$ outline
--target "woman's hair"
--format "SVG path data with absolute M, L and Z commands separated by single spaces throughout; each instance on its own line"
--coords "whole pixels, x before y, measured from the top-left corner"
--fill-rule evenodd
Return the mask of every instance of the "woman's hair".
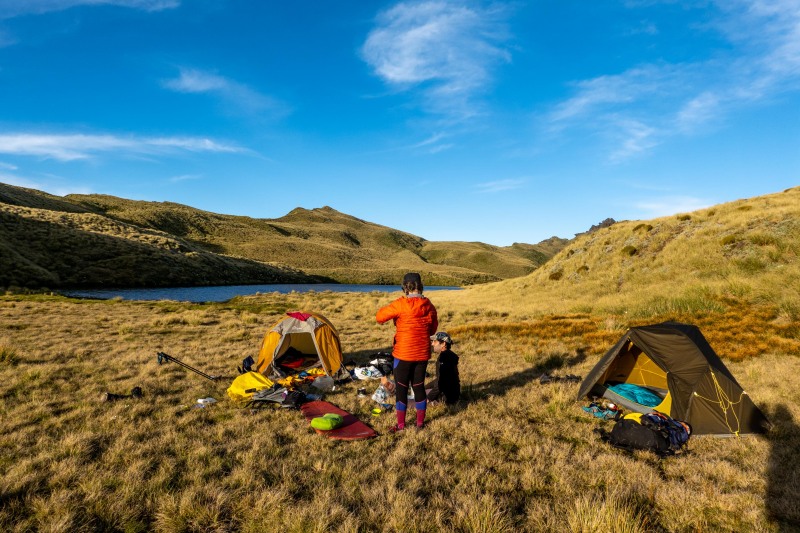
M 416 273 L 408 273 L 403 277 L 402 288 L 404 293 L 407 294 L 414 291 L 419 291 L 417 292 L 422 293 L 424 288 L 421 278 L 420 274 Z

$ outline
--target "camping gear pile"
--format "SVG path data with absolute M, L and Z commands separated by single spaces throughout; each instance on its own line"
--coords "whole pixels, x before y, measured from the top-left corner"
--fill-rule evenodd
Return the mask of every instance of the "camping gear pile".
M 342 363 L 342 353 L 338 332 L 326 318 L 319 314 L 294 312 L 289 313 L 268 330 L 261 344 L 257 361 L 250 357 L 244 360 L 240 369 L 241 375 L 236 378 L 227 391 L 229 397 L 236 403 L 250 407 L 260 407 L 273 403 L 296 408 L 306 401 L 320 399 L 322 392 L 333 390 L 337 381 L 349 379 L 350 375 Z
M 600 430 L 601 437 L 614 446 L 625 449 L 646 449 L 663 456 L 676 454 L 683 450 L 692 434 L 726 436 L 767 432 L 769 422 L 725 366 L 696 326 L 672 322 L 631 328 L 600 360 L 583 381 L 578 392 L 578 400 L 588 397 L 593 402 L 583 409 L 597 418 L 616 421 L 610 433 Z M 622 416 L 624 409 L 632 412 Z
M 278 404 L 282 407 L 300 409 L 315 431 L 334 439 L 351 440 L 373 437 L 377 435 L 370 427 L 356 419 L 353 415 L 321 399 L 324 392 L 335 390 L 336 384 L 352 379 L 354 374 L 344 366 L 338 331 L 326 318 L 319 314 L 294 312 L 279 321 L 265 334 L 256 362 L 251 357 L 244 360 L 240 369 L 241 374 L 233 382 L 226 392 L 235 403 L 249 407 L 261 407 L 271 404 Z M 367 379 L 380 377 L 391 371 L 391 359 L 378 358 L 370 362 L 361 379 Z

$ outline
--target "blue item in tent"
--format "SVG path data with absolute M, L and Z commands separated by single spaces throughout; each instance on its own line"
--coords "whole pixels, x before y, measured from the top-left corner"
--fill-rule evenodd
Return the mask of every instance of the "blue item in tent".
M 615 393 L 623 397 L 645 406 L 654 407 L 660 404 L 663 400 L 659 395 L 644 387 L 629 383 L 619 383 L 621 384 L 609 385 L 608 388 Z

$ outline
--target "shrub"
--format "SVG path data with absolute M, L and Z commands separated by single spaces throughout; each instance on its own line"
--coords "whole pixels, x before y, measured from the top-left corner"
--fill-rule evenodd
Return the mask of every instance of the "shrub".
M 736 243 L 737 241 L 737 236 L 732 234 L 731 235 L 727 235 L 720 240 L 720 244 L 724 246 L 732 245 Z
M 636 255 L 638 251 L 637 248 L 631 245 L 628 245 L 623 248 L 622 248 L 621 252 L 623 255 L 632 256 Z
M 747 274 L 755 274 L 761 272 L 765 270 L 767 266 L 763 261 L 755 257 L 747 257 L 740 260 L 735 261 L 734 264 L 743 272 Z
M 640 223 L 642 224 L 639 224 L 633 228 L 633 232 L 637 232 L 641 230 L 644 232 L 648 232 L 652 230 L 653 226 L 649 224 L 644 223 Z
M 0 363 L 11 365 L 16 365 L 19 361 L 19 357 L 15 349 L 7 345 L 0 345 Z
M 563 276 L 563 271 L 560 267 L 559 269 L 553 271 L 549 274 L 548 278 L 551 280 L 556 281 L 560 280 Z
M 687 214 L 682 214 L 675 217 L 680 221 L 687 221 L 691 220 L 691 215 Z

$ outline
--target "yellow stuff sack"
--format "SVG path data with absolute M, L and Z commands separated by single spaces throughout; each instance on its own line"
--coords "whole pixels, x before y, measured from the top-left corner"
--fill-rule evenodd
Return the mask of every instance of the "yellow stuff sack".
M 274 382 L 257 372 L 247 372 L 236 377 L 228 389 L 227 393 L 231 400 L 236 402 L 245 401 L 251 399 L 254 393 L 260 390 L 267 389 L 273 386 Z
M 632 412 L 623 416 L 624 419 L 629 419 L 633 420 L 638 423 L 641 423 L 641 418 L 644 414 L 637 412 Z

